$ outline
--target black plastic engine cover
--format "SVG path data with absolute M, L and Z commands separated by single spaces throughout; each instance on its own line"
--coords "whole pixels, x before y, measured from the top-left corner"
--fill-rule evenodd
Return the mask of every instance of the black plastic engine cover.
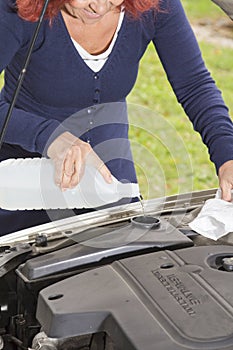
M 132 223 L 125 223 L 119 227 L 102 227 L 92 228 L 78 234 L 76 238 L 80 243 L 59 250 L 48 254 L 29 259 L 17 269 L 17 273 L 24 281 L 28 282 L 54 275 L 60 274 L 72 269 L 80 270 L 85 266 L 94 267 L 102 262 L 106 259 L 113 261 L 117 259 L 121 258 L 130 254 L 137 254 L 148 251 L 148 252 L 167 249 L 178 249 L 193 246 L 193 242 L 176 228 L 165 220 L 160 219 L 161 224 L 156 229 L 142 225 L 136 225 Z M 74 235 L 72 238 L 75 239 Z
M 233 349 L 233 273 L 222 270 L 224 258 L 233 257 L 233 247 L 221 246 L 209 246 L 207 247 L 195 247 L 173 251 L 163 251 L 120 260 L 110 265 L 98 268 L 70 278 L 50 286 L 40 292 L 37 310 L 37 317 L 47 335 L 56 338 L 60 338 L 102 331 L 107 332 L 120 350 L 152 350 L 159 349 L 163 350 L 200 349 Z

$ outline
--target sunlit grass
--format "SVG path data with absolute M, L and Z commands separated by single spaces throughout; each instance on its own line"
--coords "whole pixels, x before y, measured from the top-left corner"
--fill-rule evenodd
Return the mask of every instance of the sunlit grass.
M 220 17 L 224 17 L 225 16 L 220 8 L 210 0 L 205 1 L 201 0 L 182 0 L 182 3 L 189 18 L 192 20 L 205 18 L 206 19 L 216 19 Z
M 0 76 L 0 88 L 3 84 L 3 72 Z

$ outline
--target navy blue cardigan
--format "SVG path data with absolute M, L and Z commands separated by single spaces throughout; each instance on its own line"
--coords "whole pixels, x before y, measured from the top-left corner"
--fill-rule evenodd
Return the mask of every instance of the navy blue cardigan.
M 130 19 L 126 14 L 116 42 L 108 60 L 99 73 L 94 73 L 83 61 L 74 47 L 60 13 L 51 24 L 44 19 L 31 59 L 5 138 L 6 143 L 12 145 L 16 156 L 31 155 L 27 152 L 46 153 L 47 144 L 65 129 L 69 129 L 84 140 L 90 142 L 110 168 L 113 174 L 120 179 L 136 180 L 133 164 L 126 166 L 123 158 L 131 162 L 131 156 L 128 142 L 127 109 L 125 105 L 125 99 L 133 87 L 137 76 L 139 63 L 149 43 L 153 42 L 173 90 L 195 128 L 201 135 L 209 150 L 211 160 L 215 163 L 217 170 L 224 162 L 233 158 L 233 127 L 221 95 L 203 62 L 197 43 L 179 0 L 161 0 L 161 12 L 157 13 L 150 11 L 144 14 L 140 20 Z M 23 64 L 30 40 L 36 24 L 20 19 L 16 13 L 11 11 L 7 4 L 10 0 L 0 0 L 0 72 L 5 69 L 5 84 L 0 97 L 0 127 L 5 116 L 21 69 Z M 116 139 L 125 141 L 113 144 L 109 141 Z M 10 155 L 6 155 L 3 148 L 2 159 Z M 113 153 L 104 154 L 110 149 L 114 149 Z M 97 147 L 105 143 L 107 147 Z M 70 115 L 74 117 L 65 122 Z M 119 150 L 119 157 L 114 153 Z

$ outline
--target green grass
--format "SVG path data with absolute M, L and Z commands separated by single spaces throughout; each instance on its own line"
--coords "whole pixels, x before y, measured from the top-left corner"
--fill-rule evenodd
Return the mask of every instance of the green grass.
M 220 8 L 210 0 L 181 0 L 187 14 L 190 19 L 190 20 L 203 19 L 203 18 L 210 19 L 208 18 L 214 19 L 218 19 L 219 17 L 223 17 L 225 16 Z
M 0 76 L 0 88 L 3 84 L 3 72 Z
M 150 198 L 196 190 L 212 188 L 219 186 L 214 166 L 209 160 L 208 153 L 199 136 L 193 129 L 191 124 L 176 99 L 154 50 L 151 44 L 142 60 L 138 78 L 134 89 L 128 98 L 130 122 L 130 136 L 141 192 L 145 198 Z M 200 45 L 206 64 L 220 89 L 232 115 L 233 107 L 232 93 L 233 89 L 233 66 L 232 62 L 233 50 L 201 42 Z M 226 19 L 226 15 L 214 4 L 208 0 L 183 0 L 184 7 L 191 22 L 222 18 Z M 0 85 L 4 82 L 0 76 Z

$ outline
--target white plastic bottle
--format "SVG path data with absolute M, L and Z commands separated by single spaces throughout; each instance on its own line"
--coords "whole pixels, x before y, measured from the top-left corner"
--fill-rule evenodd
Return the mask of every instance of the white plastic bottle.
M 69 189 L 65 191 L 61 191 L 59 187 L 54 182 L 54 168 L 51 160 L 44 158 L 29 158 L 25 159 L 10 159 L 0 162 L 0 208 L 9 210 L 36 209 L 94 208 L 116 202 L 123 198 L 140 197 L 138 184 L 131 183 L 123 184 L 113 177 L 113 182 L 110 184 L 106 183 L 98 170 L 91 166 L 87 165 L 83 176 L 79 184 L 73 189 Z

